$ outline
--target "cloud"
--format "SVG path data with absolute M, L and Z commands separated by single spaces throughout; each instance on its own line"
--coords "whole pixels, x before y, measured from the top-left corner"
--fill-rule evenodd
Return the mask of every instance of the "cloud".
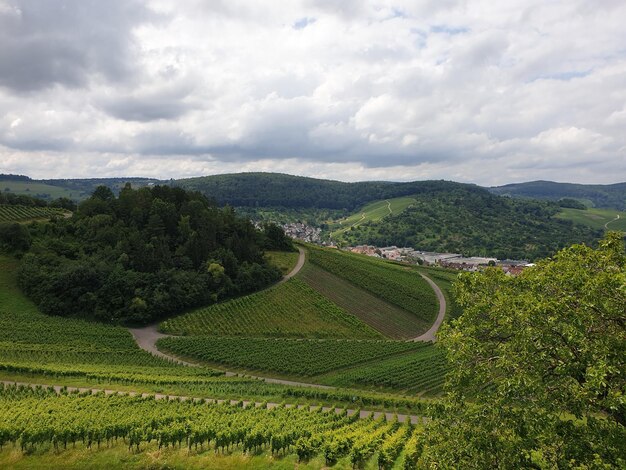
M 484 0 L 381 0 L 376 2 L 304 0 L 279 5 L 269 2 L 189 0 L 111 1 L 79 0 L 59 2 L 0 0 L 0 170 L 44 176 L 142 174 L 165 178 L 213 172 L 271 170 L 351 180 L 444 178 L 488 184 L 543 178 L 598 182 L 622 181 L 626 172 L 625 108 L 626 54 L 620 44 L 626 43 L 626 5 L 616 0 L 592 7 L 582 0 L 488 2 Z
M 117 83 L 133 73 L 133 43 L 132 30 L 136 25 L 150 17 L 149 12 L 137 1 L 115 0 L 104 2 L 93 0 L 65 0 L 57 3 L 44 0 L 21 1 L 15 0 L 2 0 L 0 10 L 0 85 L 19 92 L 27 92 L 59 84 L 65 87 L 84 87 L 93 74 Z

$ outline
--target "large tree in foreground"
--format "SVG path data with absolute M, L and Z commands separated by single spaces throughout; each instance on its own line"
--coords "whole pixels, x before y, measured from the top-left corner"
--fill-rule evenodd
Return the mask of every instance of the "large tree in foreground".
M 626 398 L 626 259 L 621 234 L 609 233 L 596 250 L 579 245 L 563 250 L 551 259 L 544 260 L 518 277 L 508 277 L 498 270 L 491 269 L 479 274 L 462 275 L 457 284 L 457 298 L 465 309 L 463 316 L 440 333 L 440 344 L 446 349 L 452 369 L 448 378 L 448 394 L 444 400 L 440 419 L 434 419 L 425 435 L 424 450 L 417 466 L 428 468 L 623 468 L 626 464 Z

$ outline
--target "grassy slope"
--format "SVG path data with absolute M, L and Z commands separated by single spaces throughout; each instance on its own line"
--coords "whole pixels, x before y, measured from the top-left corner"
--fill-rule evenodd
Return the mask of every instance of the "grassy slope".
M 558 218 L 589 226 L 595 229 L 605 230 L 605 226 L 610 230 L 615 230 L 626 231 L 626 212 L 620 212 L 616 210 L 591 208 L 584 210 L 565 208 L 556 216 Z M 614 219 L 619 215 L 619 220 Z
M 377 222 L 389 215 L 400 213 L 416 201 L 411 197 L 400 197 L 391 199 L 378 201 L 367 204 L 351 215 L 334 223 L 331 228 L 331 236 L 336 236 L 352 228 L 368 222 Z
M 298 277 L 349 313 L 354 315 L 388 337 L 395 339 L 405 339 L 418 336 L 423 330 L 423 323 L 413 314 L 384 300 L 353 284 L 311 263 L 307 263 Z
M 361 255 L 357 255 L 330 249 L 322 249 L 310 247 L 310 258 L 311 262 L 330 272 L 387 301 L 414 314 L 416 321 L 420 322 L 422 326 L 421 332 L 426 331 L 434 322 L 438 308 L 438 304 L 435 294 L 429 285 L 412 269 Z
M 299 254 L 298 252 L 267 251 L 265 254 L 265 258 L 268 262 L 268 263 L 280 269 L 283 275 L 285 275 L 292 271 L 296 265 L 298 260 Z
M 181 335 L 209 335 L 320 338 L 355 338 L 372 339 L 381 338 L 380 334 L 354 316 L 349 314 L 298 279 L 292 279 L 287 282 L 266 290 L 197 310 L 161 323 L 161 328 L 164 332 Z
M 4 192 L 8 188 L 11 193 L 28 195 L 30 196 L 45 195 L 47 199 L 56 199 L 61 197 L 65 197 L 71 199 L 77 199 L 80 195 L 78 191 L 73 192 L 69 189 L 58 186 L 55 186 L 34 181 L 20 181 L 0 180 L 0 190 Z

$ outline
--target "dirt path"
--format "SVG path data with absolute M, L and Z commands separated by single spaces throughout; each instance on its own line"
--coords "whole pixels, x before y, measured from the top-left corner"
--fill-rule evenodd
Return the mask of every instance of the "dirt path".
M 618 213 L 615 218 L 610 221 L 609 221 L 604 225 L 605 229 L 609 230 L 608 225 L 611 223 L 616 221 L 620 219 L 620 215 Z
M 81 393 L 98 393 L 103 392 L 107 395 L 112 395 L 116 394 L 121 395 L 149 397 L 147 396 L 153 396 L 158 400 L 175 400 L 179 399 L 183 401 L 192 400 L 203 401 L 207 403 L 221 403 L 228 402 L 234 405 L 242 400 L 232 400 L 208 398 L 198 398 L 183 396 L 133 392 L 129 392 L 105 389 L 89 388 L 55 385 L 30 383 L 1 380 L 0 384 L 21 386 L 34 388 L 39 387 L 50 387 L 59 395 L 64 388 L 70 392 L 77 391 Z M 397 413 L 366 410 L 360 410 L 360 418 L 364 419 L 373 414 L 376 419 L 384 414 L 387 421 L 393 420 Z M 402 414 L 397 414 L 399 423 L 410 420 L 413 425 L 427 418 L 414 415 Z M 298 405 L 298 409 L 307 407 L 311 410 L 316 410 L 320 406 Z M 277 403 L 267 403 L 268 408 L 274 408 L 281 405 Z M 348 415 L 352 415 L 357 411 L 353 409 L 347 409 Z M 244 406 L 248 405 L 253 402 L 248 400 L 243 400 Z M 330 411 L 332 407 L 323 406 L 323 411 Z M 335 412 L 339 413 L 344 409 L 335 407 Z M 291 404 L 284 405 L 289 409 L 297 405 Z M 262 402 L 254 402 L 257 407 L 261 406 Z
M 305 264 L 306 256 L 306 252 L 302 247 L 298 246 L 299 256 L 298 260 L 294 269 L 283 277 L 276 285 L 279 285 L 283 283 L 297 275 Z
M 412 341 L 436 341 L 436 334 L 442 323 L 445 317 L 447 306 L 445 297 L 438 285 L 425 275 L 420 273 L 420 274 L 429 284 L 436 294 L 439 304 L 439 311 L 436 320 L 428 331 L 416 338 L 412 339 Z
M 154 355 L 179 364 L 192 367 L 202 366 L 199 364 L 185 361 L 175 356 L 164 353 L 157 348 L 156 343 L 159 339 L 174 336 L 162 333 L 158 331 L 158 324 L 154 324 L 139 328 L 129 328 L 130 333 L 132 334 L 138 346 L 142 349 Z M 336 387 L 273 378 L 257 376 L 246 374 L 241 374 L 225 371 L 225 376 L 236 376 L 261 380 L 270 383 L 289 386 L 312 387 L 327 389 L 333 389 Z M 306 252 L 302 247 L 298 247 L 299 255 L 298 262 L 292 271 L 286 275 L 277 283 L 270 287 L 271 288 L 281 284 L 298 274 L 304 265 L 306 257 Z

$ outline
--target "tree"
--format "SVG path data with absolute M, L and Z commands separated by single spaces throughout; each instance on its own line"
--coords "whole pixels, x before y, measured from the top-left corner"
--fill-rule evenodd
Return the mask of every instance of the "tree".
M 581 245 L 575 245 L 525 271 L 518 277 L 508 277 L 499 270 L 490 268 L 479 274 L 462 274 L 456 286 L 458 302 L 464 307 L 464 315 L 441 331 L 439 339 L 446 351 L 451 367 L 446 386 L 448 393 L 443 401 L 440 419 L 434 420 L 425 434 L 426 445 L 419 464 L 425 468 L 590 468 L 623 468 L 626 463 L 626 260 L 621 233 L 608 233 L 597 250 Z

